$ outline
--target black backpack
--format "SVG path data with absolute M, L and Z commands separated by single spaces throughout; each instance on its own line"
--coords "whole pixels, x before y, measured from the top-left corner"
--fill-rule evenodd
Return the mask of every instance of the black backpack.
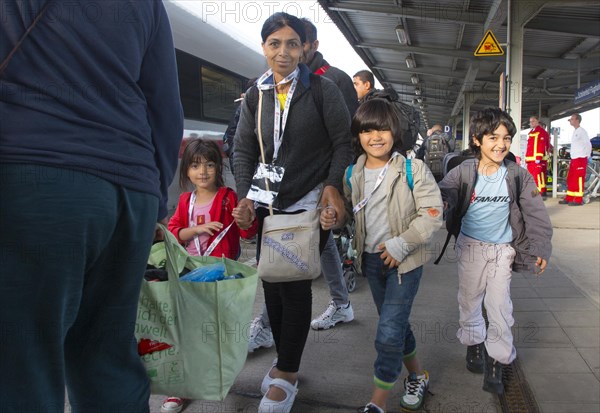
M 366 95 L 363 100 L 367 101 L 376 98 L 385 99 L 393 103 L 399 114 L 401 123 L 403 142 L 402 150 L 407 151 L 412 149 L 418 138 L 421 125 L 420 120 L 420 116 L 418 112 L 414 107 L 400 101 L 398 95 L 394 89 L 389 88 L 382 90 L 374 90 Z
M 443 164 L 444 158 L 449 152 L 449 146 L 442 134 L 434 134 L 427 138 L 424 144 L 425 145 L 424 160 L 425 164 L 429 167 L 434 176 L 439 177 L 443 176 Z

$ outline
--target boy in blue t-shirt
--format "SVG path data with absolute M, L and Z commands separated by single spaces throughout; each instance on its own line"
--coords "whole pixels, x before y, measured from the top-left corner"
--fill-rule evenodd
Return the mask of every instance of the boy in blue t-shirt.
M 544 271 L 551 253 L 552 224 L 532 177 L 527 170 L 506 159 L 516 128 L 510 116 L 499 108 L 489 108 L 479 112 L 471 119 L 470 130 L 472 134 L 469 145 L 476 159 L 467 160 L 449 172 L 440 184 L 443 199 L 458 227 L 449 230 L 457 235 L 456 245 L 458 260 L 459 290 L 458 295 L 460 319 L 457 336 L 461 343 L 467 346 L 467 369 L 476 373 L 485 373 L 483 390 L 499 394 L 503 392 L 502 365 L 511 363 L 516 357 L 511 328 L 514 323 L 510 287 L 512 271 L 531 270 L 539 275 Z M 482 312 L 482 301 L 485 306 L 489 321 L 487 329 Z

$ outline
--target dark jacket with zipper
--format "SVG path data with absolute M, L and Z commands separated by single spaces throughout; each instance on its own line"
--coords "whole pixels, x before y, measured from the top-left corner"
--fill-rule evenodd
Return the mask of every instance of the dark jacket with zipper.
M 306 65 L 300 64 L 299 80 L 291 103 L 282 142 L 275 164 L 286 168 L 274 208 L 283 209 L 295 203 L 320 184 L 336 186 L 342 195 L 342 181 L 345 168 L 352 160 L 350 117 L 341 93 L 337 86 L 327 78 L 321 78 L 322 98 L 322 109 L 323 113 L 319 113 L 311 87 L 310 76 L 314 76 Z M 245 198 L 251 185 L 253 175 L 260 158 L 257 129 L 257 88 L 254 86 L 249 89 L 242 105 L 242 110 L 234 141 L 236 152 L 234 160 L 236 185 L 239 198 Z M 274 90 L 264 90 L 261 124 L 266 163 L 272 163 L 274 148 L 273 132 L 274 126 Z

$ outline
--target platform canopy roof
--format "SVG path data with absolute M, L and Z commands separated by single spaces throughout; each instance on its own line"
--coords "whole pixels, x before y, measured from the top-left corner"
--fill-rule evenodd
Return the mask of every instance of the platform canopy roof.
M 375 0 L 369 1 L 347 0 L 318 0 L 321 5 L 333 20 L 368 67 L 385 87 L 394 87 L 404 102 L 414 105 L 421 112 L 424 126 L 430 127 L 436 123 L 459 125 L 462 115 L 464 92 L 472 92 L 475 99 L 470 111 L 492 105 L 499 106 L 500 75 L 506 70 L 506 56 L 473 56 L 488 29 L 491 31 L 506 52 L 509 0 Z M 566 115 L 573 111 L 584 111 L 600 106 L 600 98 L 596 97 L 575 104 L 574 96 L 577 90 L 587 84 L 600 81 L 600 1 L 552 0 L 520 0 L 528 3 L 519 10 L 530 15 L 524 27 L 523 48 L 522 110 L 521 127 L 527 127 L 530 114 L 541 114 L 543 118 L 552 120 Z

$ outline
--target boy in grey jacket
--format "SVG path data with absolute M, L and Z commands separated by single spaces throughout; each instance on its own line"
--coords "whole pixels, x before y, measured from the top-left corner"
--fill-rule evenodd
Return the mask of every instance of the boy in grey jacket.
M 485 373 L 483 387 L 485 391 L 501 394 L 503 390 L 502 375 L 502 365 L 511 363 L 516 356 L 511 328 L 514 323 L 510 287 L 512 271 L 530 270 L 540 274 L 545 270 L 551 253 L 552 226 L 541 197 L 531 176 L 527 170 L 512 162 L 506 160 L 516 128 L 510 116 L 499 108 L 489 108 L 477 113 L 471 120 L 470 128 L 472 135 L 469 144 L 476 158 L 465 162 L 450 171 L 439 185 L 442 192 L 442 197 L 450 212 L 448 218 L 457 224 L 448 230 L 457 237 L 456 246 L 458 261 L 459 289 L 458 295 L 460 318 L 457 336 L 461 343 L 467 345 L 467 369 L 476 373 Z M 489 321 L 488 329 L 482 314 L 482 301 L 485 306 Z

